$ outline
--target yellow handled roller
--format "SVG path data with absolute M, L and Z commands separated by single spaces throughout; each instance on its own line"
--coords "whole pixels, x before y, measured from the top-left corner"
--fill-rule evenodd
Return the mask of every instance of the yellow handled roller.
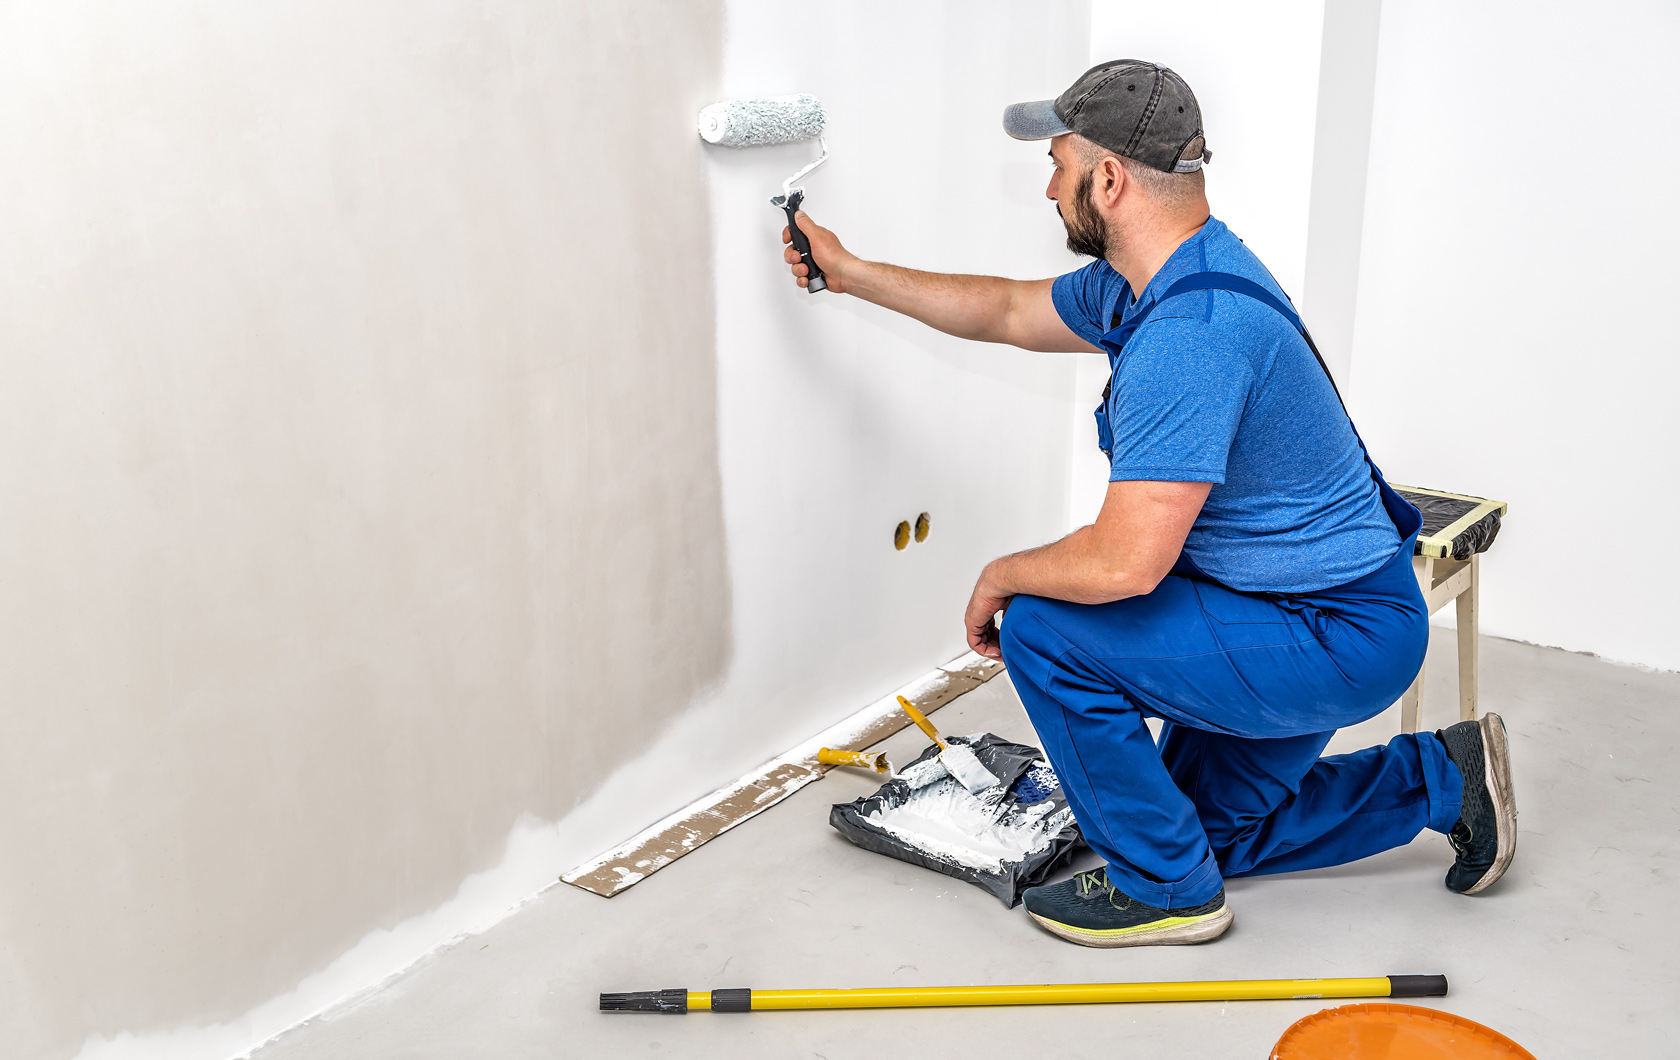
M 699 1009 L 721 1012 L 747 1012 L 798 1009 L 897 1008 L 1286 999 L 1438 997 L 1447 995 L 1448 983 L 1443 975 L 1396 975 L 1379 977 L 1047 985 L 789 990 L 727 989 L 693 993 L 684 989 L 600 994 L 600 1010 L 682 1014 Z
M 847 766 L 870 770 L 884 775 L 892 772 L 892 767 L 885 752 L 862 752 L 822 747 L 817 753 L 817 761 L 822 764 L 834 766 Z

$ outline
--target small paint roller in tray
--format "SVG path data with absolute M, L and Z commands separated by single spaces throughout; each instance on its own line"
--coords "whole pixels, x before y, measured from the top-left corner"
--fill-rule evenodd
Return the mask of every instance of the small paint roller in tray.
M 882 775 L 890 775 L 894 770 L 885 752 L 863 752 L 823 747 L 817 751 L 817 761 L 821 764 L 833 766 L 844 766 L 870 770 Z
M 801 95 L 725 101 L 713 104 L 700 111 L 697 124 L 700 136 L 708 143 L 734 148 L 778 145 L 819 139 L 820 156 L 784 180 L 781 194 L 770 199 L 772 205 L 785 211 L 792 243 L 808 271 L 807 291 L 814 294 L 827 288 L 825 276 L 812 257 L 809 241 L 796 224 L 795 216 L 804 199 L 804 189 L 793 185 L 826 161 L 828 155 L 823 135 L 826 118 L 822 103 L 814 95 Z

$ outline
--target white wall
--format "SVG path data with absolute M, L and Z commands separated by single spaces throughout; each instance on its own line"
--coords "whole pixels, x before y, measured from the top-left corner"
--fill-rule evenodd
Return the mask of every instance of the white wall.
M 1184 0 L 1170 4 L 1123 0 L 1094 0 L 1089 65 L 1120 57 L 1159 62 L 1182 75 L 1197 95 L 1212 160 L 1205 171 L 1212 214 L 1228 225 L 1267 265 L 1287 293 L 1300 302 L 1305 277 L 1324 0 L 1282 0 L 1262 4 L 1239 0 Z M 1074 527 L 1093 521 L 1107 483 L 1107 465 L 1096 445 L 1092 416 L 1107 378 L 1106 358 L 1092 356 L 1080 364 L 1076 399 L 1069 520 Z M 1059 95 L 1064 82 L 1036 97 Z
M 772 148 L 708 150 L 716 233 L 720 441 L 734 602 L 734 663 L 706 713 L 729 739 L 718 760 L 738 762 L 784 747 L 964 649 L 961 614 L 982 564 L 1000 554 L 1052 540 L 1065 528 L 1070 391 L 1074 358 L 959 341 L 855 299 L 795 288 L 780 257 L 782 214 L 767 203 L 786 176 L 815 156 L 815 143 Z M 1005 104 L 1055 93 L 1085 68 L 1088 8 L 1077 2 L 1026 7 L 1008 2 L 810 5 L 734 0 L 729 4 L 724 73 L 726 97 L 812 92 L 827 105 L 830 161 L 806 179 L 808 212 L 863 257 L 928 269 L 1039 278 L 1074 267 L 1053 205 L 1042 194 L 1050 172 L 1043 145 L 1012 141 L 1000 129 Z M 930 540 L 895 552 L 892 528 L 926 510 L 932 517 Z
M 1315 345 L 1342 393 L 1348 393 L 1362 244 L 1374 93 L 1381 22 L 1381 0 L 1337 0 L 1324 10 L 1306 266 L 1302 291 L 1295 304 L 1309 325 Z
M 241 1017 L 382 930 L 453 900 L 465 878 L 499 863 L 522 816 L 553 821 L 575 808 L 727 671 L 732 625 L 717 437 L 711 227 L 694 112 L 719 92 L 722 3 L 274 2 L 47 0 L 0 5 L 0 1056 L 63 1058 L 85 1043 L 226 1023 L 226 1030 L 153 1045 L 169 1059 L 224 1056 L 393 967 L 513 899 L 449 917 L 258 1020 Z
M 1669 2 L 1539 3 L 1523 6 L 1414 1 L 1384 5 L 1353 365 L 1353 412 L 1378 461 L 1393 480 L 1501 498 L 1513 506 L 1499 540 L 1484 562 L 1483 631 L 1670 669 L 1680 668 L 1680 559 L 1673 547 L 1680 518 L 1680 418 L 1673 407 L 1680 384 L 1680 337 L 1671 318 L 1680 279 L 1680 218 L 1673 186 L 1680 150 L 1674 106 L 1680 97 L 1680 10 Z
M 1197 96 L 1213 161 L 1205 168 L 1211 209 L 1264 260 L 1287 293 L 1297 297 L 1303 284 L 1324 0 L 1290 0 L 1261 4 L 1237 0 L 1183 0 L 1169 4 L 1121 0 L 1096 0 L 1092 7 L 1091 64 L 1114 58 L 1135 58 L 1161 63 L 1183 75 Z

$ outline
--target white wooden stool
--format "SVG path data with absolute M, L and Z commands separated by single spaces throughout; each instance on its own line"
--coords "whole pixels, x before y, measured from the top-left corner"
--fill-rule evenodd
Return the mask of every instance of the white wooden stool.
M 1424 523 L 1417 540 L 1412 566 L 1431 616 L 1450 602 L 1456 602 L 1460 720 L 1472 720 L 1478 716 L 1478 603 L 1480 554 L 1493 544 L 1508 506 L 1505 502 L 1414 487 L 1394 485 L 1394 489 L 1423 512 Z M 1401 698 L 1401 732 L 1416 732 L 1419 728 L 1424 670 L 1421 666 L 1415 680 Z

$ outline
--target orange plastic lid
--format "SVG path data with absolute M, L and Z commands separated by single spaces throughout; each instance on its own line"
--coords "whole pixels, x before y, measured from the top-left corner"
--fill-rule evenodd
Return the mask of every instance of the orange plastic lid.
M 1446 1012 L 1399 1004 L 1355 1004 L 1324 1010 L 1297 1021 L 1285 1033 L 1271 1052 L 1271 1060 L 1494 1060 L 1535 1060 L 1531 1053 L 1503 1035 L 1474 1022 Z

